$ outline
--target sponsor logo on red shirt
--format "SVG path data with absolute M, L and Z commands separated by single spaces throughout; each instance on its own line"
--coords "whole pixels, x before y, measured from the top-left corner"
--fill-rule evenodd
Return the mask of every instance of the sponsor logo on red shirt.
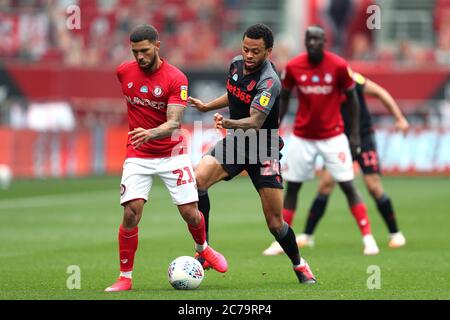
M 304 94 L 311 94 L 322 95 L 326 95 L 330 94 L 333 90 L 333 86 L 329 85 L 322 85 L 324 86 L 318 85 L 313 85 L 301 86 L 302 85 L 298 86 L 300 91 Z
M 166 103 L 164 102 L 152 101 L 148 99 L 142 99 L 138 97 L 133 97 L 125 96 L 126 99 L 130 104 L 138 106 L 144 106 L 142 107 L 148 106 L 159 110 L 167 108 L 166 107 Z

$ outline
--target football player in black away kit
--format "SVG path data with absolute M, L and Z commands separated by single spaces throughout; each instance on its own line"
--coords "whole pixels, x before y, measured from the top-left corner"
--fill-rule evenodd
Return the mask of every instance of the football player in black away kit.
M 281 83 L 274 67 L 268 59 L 273 47 L 273 34 L 268 26 L 261 24 L 257 24 L 249 27 L 244 34 L 242 44 L 242 55 L 234 58 L 230 65 L 227 83 L 227 93 L 207 103 L 189 96 L 189 102 L 201 112 L 205 112 L 222 108 L 229 106 L 230 119 L 224 118 L 219 112 L 214 115 L 215 127 L 219 129 L 230 129 L 226 137 L 220 141 L 203 157 L 195 171 L 195 175 L 199 194 L 199 208 L 208 222 L 210 207 L 208 189 L 217 182 L 223 180 L 230 180 L 237 175 L 246 170 L 259 194 L 268 228 L 292 262 L 294 271 L 300 283 L 315 284 L 316 280 L 307 263 L 300 255 L 293 230 L 289 226 L 283 219 L 282 213 L 283 199 L 283 187 L 279 164 L 280 156 L 279 150 L 280 146 L 278 134 L 278 107 L 281 89 Z

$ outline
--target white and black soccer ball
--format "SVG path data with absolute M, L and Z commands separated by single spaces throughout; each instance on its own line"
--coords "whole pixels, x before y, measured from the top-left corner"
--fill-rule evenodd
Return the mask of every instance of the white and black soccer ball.
M 198 288 L 202 281 L 204 277 L 204 271 L 202 266 L 200 262 L 194 258 L 189 256 L 180 256 L 171 262 L 168 268 L 168 279 L 170 283 L 175 289 L 182 290 L 189 290 Z
M 12 171 L 9 166 L 2 164 L 0 164 L 0 189 L 6 190 L 7 189 L 8 189 L 11 183 L 13 178 Z

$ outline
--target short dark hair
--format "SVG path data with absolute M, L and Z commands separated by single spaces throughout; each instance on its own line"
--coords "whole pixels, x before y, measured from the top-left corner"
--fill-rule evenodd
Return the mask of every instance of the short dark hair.
M 153 42 L 158 40 L 159 36 L 158 32 L 156 28 L 152 26 L 147 24 L 143 24 L 138 26 L 133 29 L 130 35 L 130 41 L 133 42 L 138 42 L 146 40 Z
M 251 26 L 244 32 L 243 39 L 247 36 L 249 38 L 254 39 L 258 39 L 263 38 L 266 48 L 273 48 L 274 38 L 272 30 L 266 25 L 264 24 L 256 24 Z
M 306 28 L 305 35 L 307 31 L 312 28 L 316 28 L 320 30 L 322 33 L 323 38 L 325 38 L 326 37 L 325 30 L 323 26 L 319 24 L 312 24 L 314 25 L 310 25 Z
M 307 25 L 307 29 L 311 27 L 317 28 L 323 30 L 321 31 L 325 31 L 324 27 L 322 25 L 318 24 L 313 24 L 308 26 Z

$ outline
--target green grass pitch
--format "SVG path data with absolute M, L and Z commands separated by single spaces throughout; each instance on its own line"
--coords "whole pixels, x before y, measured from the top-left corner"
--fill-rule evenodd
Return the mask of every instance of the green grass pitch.
M 317 230 L 315 248 L 301 250 L 319 281 L 316 286 L 303 286 L 298 283 L 287 256 L 263 257 L 261 252 L 273 239 L 265 224 L 258 197 L 248 177 L 239 177 L 229 182 L 220 182 L 209 191 L 212 205 L 210 243 L 227 257 L 230 270 L 225 274 L 208 271 L 199 289 L 191 291 L 175 291 L 167 281 L 167 267 L 176 256 L 193 254 L 193 241 L 162 183 L 156 179 L 140 225 L 139 244 L 133 277 L 134 290 L 123 293 L 103 293 L 104 288 L 110 285 L 118 276 L 117 230 L 122 218 L 122 209 L 118 203 L 119 177 L 90 177 L 92 178 L 36 181 L 15 181 L 9 190 L 0 190 L 0 299 L 120 299 L 203 300 L 207 299 L 236 300 L 258 299 L 263 300 L 344 299 L 450 299 L 450 178 L 436 178 L 386 177 L 383 181 L 386 190 L 393 200 L 400 226 L 407 239 L 407 246 L 400 249 L 388 249 L 388 232 L 358 176 L 357 183 L 368 205 L 373 231 L 382 252 L 376 257 L 363 257 L 360 234 L 340 191 L 336 190 L 331 199 L 325 216 Z M 304 185 L 300 194 L 298 211 L 293 227 L 297 234 L 303 229 L 306 212 L 314 195 L 317 184 L 316 180 Z M 81 288 L 70 290 L 67 286 L 68 266 L 79 266 Z M 381 289 L 369 289 L 367 284 L 370 274 L 368 268 L 373 265 L 378 266 L 381 273 Z

